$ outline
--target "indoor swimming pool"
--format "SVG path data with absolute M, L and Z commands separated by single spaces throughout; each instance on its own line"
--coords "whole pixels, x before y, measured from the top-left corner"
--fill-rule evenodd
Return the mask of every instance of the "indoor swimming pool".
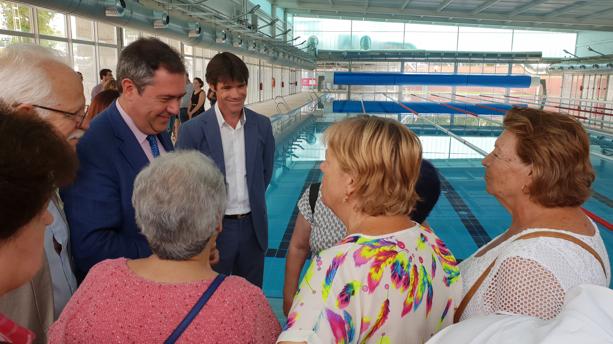
M 481 163 L 481 155 L 430 125 L 414 123 L 408 126 L 420 136 L 425 157 L 439 170 L 441 182 L 441 195 L 428 220 L 432 228 L 447 244 L 458 259 L 465 259 L 478 248 L 505 230 L 510 222 L 510 216 L 495 198 L 485 191 L 484 169 Z M 269 221 L 269 247 L 266 257 L 263 291 L 279 315 L 283 285 L 285 258 L 298 210 L 296 204 L 305 188 L 311 183 L 320 181 L 321 175 L 319 164 L 324 159 L 325 149 L 322 142 L 322 132 L 333 122 L 345 117 L 345 114 L 327 114 L 323 116 L 312 116 L 290 132 L 278 138 L 273 179 L 266 195 Z M 593 156 L 592 163 L 597 176 L 593 188 L 593 196 L 584 204 L 584 208 L 599 216 L 609 223 L 613 222 L 613 163 Z M 457 125 L 451 128 L 454 133 L 487 152 L 492 150 L 496 138 L 500 132 L 500 127 L 477 127 Z M 601 234 L 610 254 L 613 250 L 613 231 L 599 225 Z

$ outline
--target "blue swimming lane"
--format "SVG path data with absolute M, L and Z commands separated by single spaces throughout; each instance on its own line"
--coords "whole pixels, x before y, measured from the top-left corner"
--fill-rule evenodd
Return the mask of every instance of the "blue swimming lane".
M 513 106 L 520 107 L 526 107 L 526 104 L 493 104 L 489 103 L 485 104 L 447 103 L 413 102 L 403 102 L 405 106 L 419 113 L 462 114 L 461 110 L 470 112 L 479 115 L 499 115 L 501 116 Z M 401 106 L 397 103 L 392 101 L 333 101 L 333 112 L 340 113 L 408 113 L 409 111 Z
M 379 72 L 335 72 L 333 82 L 337 85 L 426 85 L 449 86 L 476 86 L 491 87 L 514 88 L 527 88 L 538 85 L 540 78 L 527 75 L 482 74 L 456 74 L 436 73 L 430 74 L 424 73 L 414 74 Z

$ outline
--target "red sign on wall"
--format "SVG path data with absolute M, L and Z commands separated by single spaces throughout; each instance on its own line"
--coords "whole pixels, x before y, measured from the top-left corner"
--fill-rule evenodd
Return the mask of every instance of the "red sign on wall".
M 301 85 L 304 86 L 317 86 L 317 79 L 315 78 L 302 78 L 301 81 Z

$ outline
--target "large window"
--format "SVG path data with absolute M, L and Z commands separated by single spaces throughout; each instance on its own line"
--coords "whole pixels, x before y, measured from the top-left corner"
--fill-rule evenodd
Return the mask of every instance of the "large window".
M 309 40 L 310 43 L 316 43 L 318 50 L 363 50 L 406 49 L 460 51 L 509 52 L 513 51 L 524 52 L 542 51 L 544 57 L 562 57 L 564 49 L 571 51 L 575 50 L 576 33 L 535 31 L 461 26 L 455 25 L 440 25 L 381 22 L 299 17 L 293 17 L 293 34 Z

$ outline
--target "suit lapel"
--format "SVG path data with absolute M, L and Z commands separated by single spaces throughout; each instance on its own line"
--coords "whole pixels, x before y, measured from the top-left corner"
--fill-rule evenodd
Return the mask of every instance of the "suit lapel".
M 246 118 L 244 130 L 245 156 L 245 165 L 247 176 L 247 185 L 250 186 L 252 181 L 253 171 L 257 145 L 258 138 L 257 125 L 255 122 L 255 117 L 248 114 L 248 110 L 245 108 L 245 114 Z
M 200 116 L 206 116 L 205 118 L 203 130 L 204 130 L 206 139 L 209 146 L 210 151 L 210 155 L 220 169 L 224 176 L 226 175 L 224 159 L 223 145 L 222 144 L 220 128 L 215 112 L 214 107 Z
M 174 150 L 174 147 L 170 138 L 169 134 L 165 131 L 157 135 L 158 138 L 162 144 L 166 152 L 170 152 Z
M 140 144 L 130 129 L 121 116 L 115 104 L 113 106 L 109 109 L 110 113 L 109 117 L 112 125 L 115 137 L 120 140 L 119 144 L 120 150 L 128 163 L 137 174 L 145 166 L 149 163 L 149 161 Z

